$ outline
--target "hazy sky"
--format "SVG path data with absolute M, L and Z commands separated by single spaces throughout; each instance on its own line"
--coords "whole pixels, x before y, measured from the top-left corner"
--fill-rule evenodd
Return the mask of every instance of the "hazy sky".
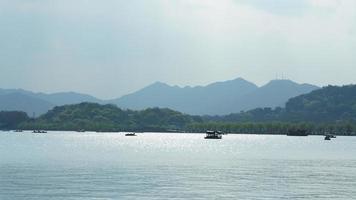
M 213 82 L 241 77 L 261 85 L 283 73 L 286 77 L 299 82 L 306 82 L 319 85 L 356 83 L 356 0 L 128 0 L 0 0 L 0 88 L 21 88 L 45 92 L 74 91 L 87 93 L 103 98 L 117 97 L 136 90 L 156 81 L 161 81 L 173 85 L 203 85 Z

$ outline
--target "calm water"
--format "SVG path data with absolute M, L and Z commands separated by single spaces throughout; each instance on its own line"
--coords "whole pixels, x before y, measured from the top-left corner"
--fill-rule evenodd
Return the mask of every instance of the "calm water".
M 330 141 L 324 141 L 321 136 L 298 137 L 243 135 L 227 135 L 221 140 L 203 140 L 203 134 L 168 134 L 148 133 L 140 134 L 136 137 L 127 137 L 118 133 L 92 133 L 50 132 L 46 134 L 18 133 L 0 132 L 0 200 L 33 199 L 49 200 L 54 199 L 207 199 L 356 199 L 356 137 L 338 137 Z

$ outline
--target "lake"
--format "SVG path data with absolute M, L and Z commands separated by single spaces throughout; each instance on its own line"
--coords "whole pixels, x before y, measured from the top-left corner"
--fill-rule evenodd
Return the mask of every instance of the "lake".
M 294 137 L 272 135 L 225 135 L 222 140 L 203 140 L 204 134 L 148 133 L 140 133 L 135 137 L 125 137 L 123 133 L 103 133 L 49 132 L 45 134 L 0 132 L 0 200 L 35 199 L 45 200 L 60 199 L 93 199 L 97 200 L 124 199 L 276 199 L 352 199 L 356 197 L 356 137 L 338 137 L 326 142 L 322 136 Z

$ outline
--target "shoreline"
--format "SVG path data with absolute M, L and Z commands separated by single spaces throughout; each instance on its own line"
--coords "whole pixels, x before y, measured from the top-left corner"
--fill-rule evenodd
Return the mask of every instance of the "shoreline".
M 17 132 L 14 130 L 0 130 L 0 133 L 20 133 L 18 134 L 24 133 L 29 134 L 27 133 L 41 134 L 39 135 L 57 132 L 76 133 L 76 134 L 95 133 L 104 133 L 102 134 L 108 133 L 123 134 L 132 132 L 140 134 L 144 133 L 145 134 L 147 133 L 152 134 L 156 133 L 167 134 L 206 134 L 205 132 L 178 132 L 150 131 L 82 131 L 62 130 L 46 130 L 45 129 L 46 133 L 34 133 L 33 130 L 22 130 L 21 132 Z M 272 134 L 264 133 L 226 133 L 226 135 L 264 135 L 262 136 L 271 135 L 279 136 L 298 137 L 319 136 L 324 136 L 328 134 L 310 134 L 306 136 L 299 136 L 283 134 L 270 133 Z M 342 135 L 334 134 L 332 135 L 339 136 L 356 136 L 356 135 Z

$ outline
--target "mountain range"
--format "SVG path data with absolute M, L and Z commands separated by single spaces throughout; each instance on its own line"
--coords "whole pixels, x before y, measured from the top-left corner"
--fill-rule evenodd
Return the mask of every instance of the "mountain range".
M 171 86 L 161 82 L 157 82 L 133 93 L 111 100 L 102 100 L 90 95 L 71 92 L 55 93 L 51 94 L 37 93 L 20 89 L 0 89 L 0 110 L 15 110 L 24 111 L 31 117 L 34 113 L 37 116 L 45 113 L 53 107 L 84 102 L 90 102 L 104 104 L 115 104 L 121 108 L 128 109 L 139 110 L 152 107 L 168 108 L 192 115 L 221 115 L 253 109 L 259 107 L 283 107 L 288 100 L 299 95 L 308 93 L 318 88 L 317 86 L 306 84 L 299 84 L 289 80 L 274 80 L 260 87 L 252 83 L 241 78 L 232 80 L 213 83 L 206 86 L 186 87 Z
M 150 108 L 138 111 L 120 109 L 116 106 L 111 104 L 101 105 L 97 103 L 82 103 L 70 105 L 58 106 L 33 120 L 28 117 L 25 112 L 17 111 L 0 111 L 0 129 L 51 130 L 63 130 L 76 131 L 80 130 L 117 132 L 118 131 L 151 131 L 155 132 L 159 131 L 168 132 L 174 131 L 201 132 L 212 129 L 219 130 L 230 133 L 271 134 L 285 134 L 292 130 L 304 130 L 311 134 L 323 134 L 330 133 L 338 135 L 356 135 L 356 85 L 347 85 L 343 86 L 329 86 L 318 89 L 306 94 L 295 97 L 288 100 L 284 108 L 278 107 L 274 109 L 270 108 L 256 108 L 248 111 L 226 115 L 214 116 L 194 116 L 185 114 L 166 108 Z
M 138 110 L 144 109 L 150 107 L 165 107 L 185 113 L 196 115 L 222 115 L 244 111 L 260 107 L 283 107 L 286 102 L 291 98 L 299 95 L 308 93 L 318 88 L 317 86 L 306 84 L 299 84 L 289 80 L 274 80 L 261 87 L 254 84 L 241 78 L 222 82 L 213 83 L 207 86 L 187 87 L 170 86 L 164 83 L 157 82 L 136 92 L 111 101 L 113 103 L 122 108 L 126 108 Z

